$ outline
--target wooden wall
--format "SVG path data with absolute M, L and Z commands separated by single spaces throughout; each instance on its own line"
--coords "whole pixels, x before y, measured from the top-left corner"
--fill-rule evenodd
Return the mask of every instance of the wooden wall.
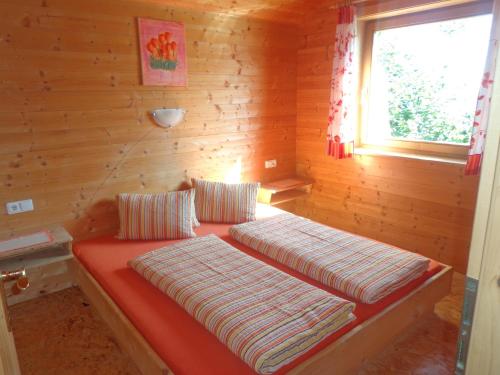
M 311 177 L 316 181 L 310 198 L 298 201 L 296 205 L 297 213 L 325 223 L 421 253 L 451 265 L 461 272 L 465 272 L 467 261 L 478 178 L 463 176 L 463 165 L 377 156 L 356 156 L 354 160 L 335 161 L 325 156 L 326 122 L 328 112 L 329 92 L 336 13 L 332 10 L 325 9 L 308 15 L 300 31 L 301 43 L 298 54 L 297 135 L 297 172 L 301 175 Z
M 240 160 L 243 180 L 265 180 L 295 173 L 295 152 L 297 28 L 269 22 L 179 9 L 156 3 L 115 0 L 0 0 L 0 166 L 2 215 L 0 221 L 0 239 L 52 223 L 63 223 L 77 239 L 116 231 L 117 219 L 114 198 L 118 192 L 142 192 L 174 190 L 191 177 L 223 178 L 237 170 Z M 185 22 L 189 75 L 189 88 L 146 87 L 141 85 L 136 20 L 137 16 Z M 148 110 L 165 106 L 180 106 L 188 110 L 185 122 L 172 130 L 165 130 L 155 126 L 146 114 Z M 7 217 L 4 202 L 26 198 L 34 199 L 35 211 Z M 271 170 L 264 170 L 265 159 L 278 159 L 278 168 Z
M 374 156 L 357 156 L 354 160 L 334 161 L 324 155 L 335 15 L 332 10 L 320 9 L 308 14 L 300 27 L 242 17 L 233 17 L 170 7 L 159 2 L 82 0 L 0 0 L 0 144 L 1 202 L 29 198 L 34 200 L 36 211 L 10 216 L 3 212 L 0 221 L 0 239 L 48 224 L 63 223 L 78 239 L 113 232 L 117 229 L 115 194 L 124 191 L 159 191 L 176 189 L 192 177 L 224 178 L 236 170 L 240 160 L 243 179 L 267 181 L 297 172 L 316 180 L 311 197 L 296 202 L 295 211 L 313 219 L 416 251 L 453 265 L 460 271 L 465 271 L 478 178 L 464 177 L 462 165 Z M 187 36 L 189 79 L 188 88 L 144 87 L 140 83 L 136 22 L 138 16 L 185 22 Z M 180 105 L 188 110 L 186 121 L 171 131 L 154 126 L 146 113 L 151 108 Z M 278 169 L 264 170 L 264 159 L 278 159 Z

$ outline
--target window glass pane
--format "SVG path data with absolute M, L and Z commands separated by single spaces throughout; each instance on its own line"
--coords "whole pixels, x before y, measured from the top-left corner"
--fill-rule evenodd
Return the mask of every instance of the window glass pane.
M 377 31 L 374 35 L 370 89 L 369 127 L 365 129 L 369 143 L 391 139 L 399 139 L 448 143 L 465 144 L 469 142 L 478 91 L 482 76 L 487 52 L 492 15 L 478 16 Z

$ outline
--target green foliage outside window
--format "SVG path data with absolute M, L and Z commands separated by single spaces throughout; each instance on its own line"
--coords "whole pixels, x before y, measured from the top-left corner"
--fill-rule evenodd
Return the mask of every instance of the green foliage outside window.
M 477 68 L 467 70 L 470 66 L 465 65 L 459 69 L 451 64 L 466 64 L 456 57 L 458 52 L 451 52 L 447 57 L 446 48 L 457 48 L 466 32 L 478 34 L 480 32 L 467 19 L 413 26 L 397 30 L 393 29 L 376 33 L 376 49 L 374 55 L 379 72 L 383 72 L 385 91 L 377 91 L 375 95 L 384 95 L 386 101 L 391 138 L 469 144 L 475 107 L 475 98 L 480 81 L 475 76 Z M 432 46 L 428 49 L 433 53 L 424 53 L 426 45 L 434 42 L 442 44 L 443 54 L 435 52 L 440 47 Z M 435 37 L 435 41 L 430 38 L 424 38 L 424 32 Z M 477 57 L 483 60 L 483 55 Z M 487 34 L 483 38 L 487 41 Z

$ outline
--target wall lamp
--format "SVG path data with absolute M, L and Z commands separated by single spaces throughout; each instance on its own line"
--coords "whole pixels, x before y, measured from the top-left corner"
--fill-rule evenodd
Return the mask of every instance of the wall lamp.
M 175 126 L 182 122 L 184 118 L 187 111 L 181 108 L 162 108 L 160 109 L 155 109 L 150 111 L 150 113 L 155 122 L 160 126 L 166 128 L 174 127 Z

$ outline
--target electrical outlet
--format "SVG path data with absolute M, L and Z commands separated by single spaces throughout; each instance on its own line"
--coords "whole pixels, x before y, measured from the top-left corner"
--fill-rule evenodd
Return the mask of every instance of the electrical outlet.
M 273 160 L 266 160 L 265 163 L 265 168 L 267 169 L 272 168 L 276 168 L 277 166 L 277 162 L 274 158 Z
M 34 210 L 33 202 L 32 199 L 28 199 L 24 200 L 11 202 L 6 203 L 7 212 L 10 216 L 11 215 Z

